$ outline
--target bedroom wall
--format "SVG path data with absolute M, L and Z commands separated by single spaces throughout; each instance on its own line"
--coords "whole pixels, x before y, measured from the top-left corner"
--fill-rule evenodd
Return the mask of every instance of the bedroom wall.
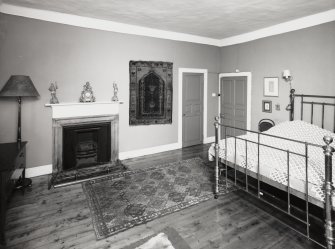
M 220 48 L 211 46 L 130 35 L 116 33 L 76 27 L 14 16 L 4 14 L 0 14 L 0 89 L 12 74 L 25 74 L 30 76 L 41 96 L 37 99 L 23 98 L 22 115 L 22 138 L 29 141 L 27 152 L 27 166 L 31 167 L 51 164 L 51 136 L 52 132 L 51 121 L 51 109 L 44 106 L 50 100 L 50 94 L 48 90 L 50 83 L 57 81 L 58 87 L 58 97 L 60 102 L 77 102 L 85 82 L 90 81 L 97 101 L 109 101 L 113 94 L 112 82 L 117 82 L 119 89 L 119 98 L 125 102 L 120 107 L 120 152 L 130 151 L 168 144 L 177 143 L 178 125 L 177 115 L 178 111 L 178 68 L 195 68 L 208 69 L 209 73 L 208 86 L 208 137 L 213 135 L 212 123 L 214 114 L 218 111 L 216 101 L 212 99 L 211 92 L 216 92 L 217 82 L 217 74 L 220 63 Z M 129 60 L 139 60 L 168 61 L 173 62 L 173 123 L 169 125 L 160 125 L 129 127 L 128 115 L 129 111 Z M 17 108 L 16 99 L 8 99 L 0 98 L 0 142 L 11 142 L 16 140 Z
M 290 69 L 293 76 L 293 80 L 292 84 L 297 93 L 310 94 L 335 95 L 335 22 L 332 22 L 283 34 L 257 40 L 245 43 L 221 48 L 222 61 L 221 72 L 233 72 L 237 69 L 243 72 L 252 72 L 252 129 L 257 129 L 258 121 L 263 118 L 268 118 L 272 119 L 277 123 L 289 119 L 289 113 L 285 109 L 289 101 L 289 84 L 284 81 L 281 77 L 283 69 Z M 263 97 L 263 77 L 279 77 L 279 97 Z M 272 113 L 266 113 L 262 112 L 262 100 L 271 100 L 273 108 Z M 333 127 L 333 120 L 327 119 L 328 128 Z M 281 111 L 276 111 L 274 107 L 276 103 L 280 104 Z M 321 118 L 321 114 L 315 117 L 315 121 L 319 122 Z M 300 118 L 300 112 L 295 115 Z M 331 111 L 327 109 L 327 114 Z M 308 119 L 308 114 L 304 116 Z

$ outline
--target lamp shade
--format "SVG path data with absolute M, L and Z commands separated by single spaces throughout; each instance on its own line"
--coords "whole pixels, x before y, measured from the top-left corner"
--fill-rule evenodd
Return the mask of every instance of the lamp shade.
M 12 75 L 4 86 L 0 92 L 0 97 L 35 97 L 39 96 L 39 94 L 29 76 L 21 75 Z

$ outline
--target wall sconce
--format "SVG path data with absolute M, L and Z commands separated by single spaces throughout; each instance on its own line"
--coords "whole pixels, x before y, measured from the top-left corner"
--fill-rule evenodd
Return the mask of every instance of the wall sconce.
M 292 87 L 291 83 L 293 78 L 291 74 L 290 70 L 287 69 L 283 71 L 283 76 L 282 74 L 283 79 L 287 82 L 289 82 L 290 86 L 290 89 L 292 89 Z

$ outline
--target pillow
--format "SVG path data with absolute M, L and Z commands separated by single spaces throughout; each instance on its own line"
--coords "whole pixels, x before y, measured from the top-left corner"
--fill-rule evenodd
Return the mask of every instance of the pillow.
M 308 123 L 304 121 L 298 120 L 292 121 L 286 121 L 278 124 L 270 129 L 264 133 L 293 139 L 305 142 L 312 143 L 320 145 L 325 145 L 323 138 L 326 135 L 331 135 L 335 140 L 335 134 L 327 130 L 321 128 L 313 124 Z M 335 143 L 333 140 L 332 147 Z

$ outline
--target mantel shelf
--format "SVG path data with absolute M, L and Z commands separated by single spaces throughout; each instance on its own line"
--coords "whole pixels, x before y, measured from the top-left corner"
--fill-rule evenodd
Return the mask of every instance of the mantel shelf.
M 65 106 L 82 105 L 91 105 L 108 104 L 122 104 L 125 102 L 121 101 L 113 102 L 109 101 L 109 102 L 107 101 L 105 102 L 67 102 L 55 104 L 48 104 L 50 103 L 45 104 L 45 107 L 61 106 Z
M 85 102 L 69 103 L 49 104 L 45 104 L 46 107 L 50 107 L 52 110 L 52 119 L 58 118 L 85 117 L 107 115 L 114 115 L 119 114 L 119 104 L 124 103 L 120 101 L 116 102 L 108 101 L 110 102 Z

